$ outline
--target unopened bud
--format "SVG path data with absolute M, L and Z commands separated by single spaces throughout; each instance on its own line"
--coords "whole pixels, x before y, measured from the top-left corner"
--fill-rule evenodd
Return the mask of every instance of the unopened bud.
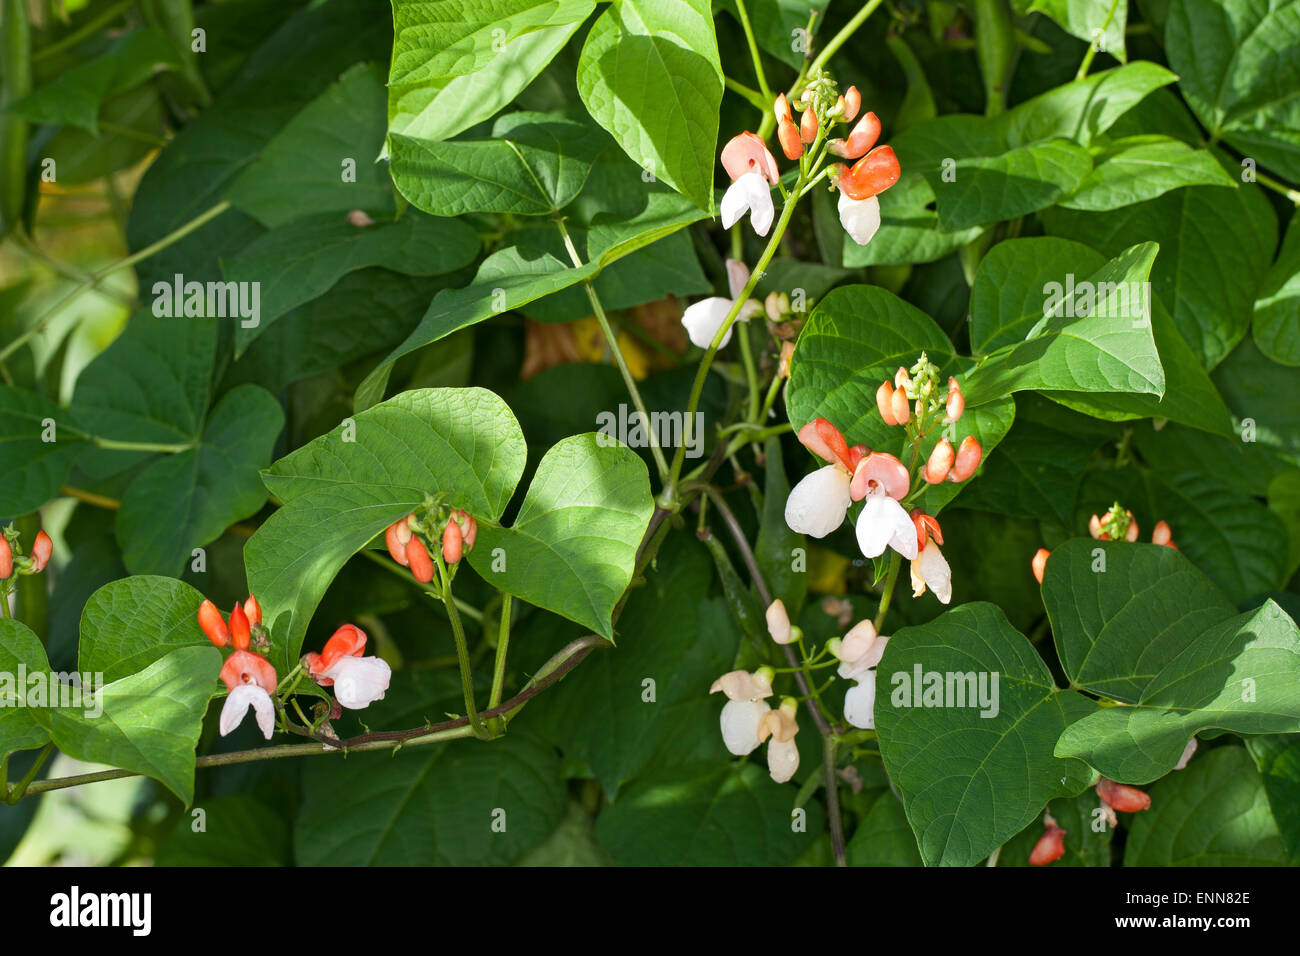
M 1104 802 L 1117 811 L 1131 813 L 1143 811 L 1149 808 L 1151 802 L 1148 794 L 1137 788 L 1118 783 L 1102 776 L 1095 787 L 1098 795 Z
M 226 623 L 219 610 L 211 600 L 204 600 L 201 604 L 197 615 L 200 626 L 204 633 L 215 646 L 222 648 L 230 645 L 230 633 Z
M 800 158 L 804 151 L 804 144 L 801 138 L 800 128 L 795 125 L 791 120 L 783 120 L 778 123 L 778 139 L 783 153 L 787 159 L 794 160 Z
M 1041 585 L 1043 581 L 1045 566 L 1050 555 L 1050 551 L 1045 548 L 1040 548 L 1035 554 L 1031 562 L 1033 573 L 1038 583 Z
M 250 645 L 251 635 L 250 622 L 241 605 L 237 603 L 231 613 L 229 623 L 232 647 L 238 651 L 246 651 Z
M 406 547 L 411 538 L 412 534 L 407 516 L 399 519 L 387 528 L 385 534 L 385 540 L 388 551 L 395 562 L 402 566 L 407 566 Z
M 891 399 L 891 405 L 893 417 L 896 423 L 903 426 L 909 422 L 911 415 L 910 408 L 905 389 L 899 388 L 893 392 Z
M 789 103 L 786 94 L 783 92 L 776 97 L 773 108 L 774 115 L 778 123 L 792 121 L 792 115 Z
M 1064 839 L 1068 832 L 1058 826 L 1055 820 L 1049 815 L 1044 818 L 1045 831 L 1036 844 L 1029 857 L 1029 865 L 1034 866 L 1045 866 L 1064 856 L 1065 850 Z
M 442 553 L 444 562 L 450 565 L 458 563 L 462 557 L 463 549 L 463 535 L 459 525 L 453 520 L 449 520 L 444 529 L 442 537 Z
M 776 599 L 768 607 L 766 613 L 766 621 L 769 634 L 776 643 L 783 645 L 792 643 L 793 639 L 790 621 L 785 607 L 781 599 Z
M 427 583 L 432 580 L 434 568 L 433 563 L 425 547 L 418 537 L 412 536 L 406 545 L 405 554 L 410 571 L 417 581 L 421 583 Z
M 960 483 L 965 481 L 972 476 L 977 469 L 982 458 L 982 448 L 978 440 L 968 435 L 962 441 L 958 449 L 955 461 L 948 480 Z
M 782 379 L 788 379 L 790 374 L 790 365 L 795 349 L 795 344 L 789 340 L 782 343 L 778 367 L 778 377 Z
M 812 105 L 809 105 L 802 115 L 800 126 L 800 135 L 803 142 L 809 144 L 813 143 L 817 136 L 819 125 L 819 121 L 815 110 Z
M 36 573 L 43 571 L 51 557 L 53 544 L 47 533 L 42 529 L 38 533 L 33 544 L 31 555 L 34 569 Z
M 923 470 L 923 476 L 928 483 L 935 484 L 942 482 L 948 477 L 953 468 L 956 455 L 950 442 L 945 438 L 941 438 L 932 451 Z
M 856 86 L 851 86 L 844 92 L 843 97 L 845 108 L 843 117 L 846 122 L 850 122 L 856 117 L 861 105 L 861 96 Z
M 1157 523 L 1153 529 L 1152 540 L 1154 544 L 1173 547 L 1171 527 L 1163 520 Z
M 0 534 L 0 580 L 4 580 L 11 577 L 13 570 L 13 557 L 12 548 L 7 538 Z
M 959 384 L 955 377 L 949 377 L 948 390 L 945 406 L 945 424 L 952 424 L 958 421 L 964 413 L 965 407 L 965 400 Z
M 879 412 L 886 425 L 894 426 L 898 424 L 893 414 L 893 403 L 894 387 L 886 380 L 877 390 L 876 397 Z

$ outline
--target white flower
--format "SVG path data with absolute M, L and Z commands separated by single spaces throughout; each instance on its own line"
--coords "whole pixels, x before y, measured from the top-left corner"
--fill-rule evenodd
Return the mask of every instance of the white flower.
M 853 200 L 844 191 L 840 191 L 838 205 L 839 218 L 844 229 L 857 244 L 865 245 L 871 241 L 881 225 L 881 219 L 878 199 L 874 196 L 861 200 Z
M 798 731 L 795 715 L 798 703 L 787 697 L 778 709 L 769 710 L 761 719 L 758 729 L 759 742 L 771 737 L 768 747 L 768 763 L 770 776 L 776 783 L 784 783 L 792 779 L 799 766 L 799 754 L 794 738 Z
M 862 498 L 865 502 L 855 527 L 858 544 L 865 557 L 876 558 L 889 546 L 909 560 L 916 558 L 918 549 L 916 529 L 912 519 L 899 502 L 908 492 L 910 479 L 907 468 L 893 455 L 873 452 L 862 460 L 854 474 L 850 493 L 854 499 Z
M 335 697 L 342 707 L 355 710 L 363 709 L 375 701 L 383 699 L 391 678 L 391 668 L 387 662 L 377 657 L 359 657 L 347 656 L 341 658 L 321 675 L 333 680 Z
M 274 730 L 275 716 L 274 706 L 270 696 L 262 687 L 250 682 L 239 685 L 230 690 L 220 716 L 219 727 L 221 736 L 226 736 L 239 725 L 250 707 L 254 710 L 257 723 L 265 738 L 269 740 Z
M 871 621 L 864 620 L 848 632 L 843 640 L 830 645 L 833 654 L 841 661 L 838 671 L 839 676 L 856 682 L 847 692 L 845 696 L 845 718 L 851 725 L 864 729 L 874 729 L 874 707 L 876 691 L 877 666 L 881 660 L 889 638 L 878 636 Z
M 799 442 L 830 464 L 806 476 L 793 488 L 786 502 L 785 519 L 791 530 L 818 538 L 824 537 L 842 525 L 852 500 L 851 485 L 854 468 L 864 459 L 865 449 L 861 446 L 849 447 L 841 433 L 826 419 L 819 418 L 803 426 L 798 433 Z
M 850 724 L 861 729 L 875 730 L 874 707 L 876 696 L 876 684 L 877 670 L 869 669 L 860 674 L 856 679 L 856 683 L 846 692 L 844 706 L 845 720 Z
M 749 279 L 750 272 L 747 266 L 738 260 L 728 259 L 726 264 L 731 298 L 711 297 L 696 302 L 686 308 L 681 321 L 692 343 L 701 348 L 709 348 Z M 761 313 L 763 307 L 757 300 L 749 299 L 740 308 L 735 321 L 749 321 L 753 316 Z M 734 323 L 727 330 L 719 344 L 719 348 L 725 347 L 730 340 Z
M 772 672 L 764 668 L 752 673 L 741 670 L 729 672 L 714 682 L 710 689 L 710 693 L 722 691 L 728 699 L 719 719 L 724 743 L 730 753 L 740 756 L 747 755 L 760 745 L 759 729 L 761 722 L 771 708 L 761 700 L 773 694 L 771 683 Z
M 762 173 L 756 171 L 746 173 L 735 180 L 727 189 L 721 203 L 720 210 L 723 227 L 729 229 L 748 211 L 750 215 L 750 225 L 759 236 L 766 236 L 774 222 L 774 207 L 768 181 Z
M 941 552 L 938 543 L 930 537 L 915 559 L 911 561 L 910 569 L 914 597 L 919 597 L 929 588 L 938 600 L 945 605 L 951 602 L 951 568 Z

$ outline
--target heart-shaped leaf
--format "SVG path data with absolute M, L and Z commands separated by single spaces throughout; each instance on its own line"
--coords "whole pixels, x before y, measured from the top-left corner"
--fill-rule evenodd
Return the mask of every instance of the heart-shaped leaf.
M 171 578 L 143 575 L 136 575 L 109 583 L 95 591 L 86 604 L 81 616 L 78 667 L 83 672 L 102 674 L 105 681 L 112 682 L 140 671 L 174 649 L 192 646 L 209 646 L 198 625 L 196 615 L 204 596 L 187 584 Z
M 21 622 L 8 618 L 0 620 L 0 763 L 6 762 L 11 752 L 39 748 L 49 741 L 49 735 L 31 708 L 19 705 L 27 699 L 25 677 L 32 674 L 49 675 L 50 669 L 45 650 L 38 637 Z M 5 781 L 0 777 L 0 787 Z
M 35 510 L 57 496 L 81 454 L 86 450 L 86 435 L 74 426 L 73 415 L 47 399 L 21 388 L 0 385 L 0 514 L 19 515 Z

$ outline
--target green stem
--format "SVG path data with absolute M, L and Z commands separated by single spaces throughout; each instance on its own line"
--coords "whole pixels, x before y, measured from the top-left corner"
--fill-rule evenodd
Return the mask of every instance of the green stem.
M 761 112 L 766 112 L 767 108 L 764 104 L 762 94 L 730 77 L 724 76 L 724 84 L 726 88 L 739 95 Z
M 35 52 L 32 57 L 33 62 L 48 58 L 76 45 L 95 33 L 134 6 L 136 0 L 122 0 L 86 22 L 73 32 Z
M 430 549 L 437 564 L 442 593 L 442 598 L 451 623 L 458 659 L 466 712 L 474 735 L 480 739 L 490 739 L 491 735 L 477 712 L 471 667 L 466 636 L 452 593 L 450 576 L 439 549 L 435 547 Z
M 368 548 L 365 548 L 358 553 L 365 558 L 406 581 L 425 593 L 433 594 L 441 600 L 441 596 L 418 582 L 407 570 L 396 564 L 391 560 Z M 455 604 L 459 611 L 481 625 L 483 618 L 483 612 L 459 598 L 453 598 Z
M 495 708 L 500 702 L 503 689 L 507 656 L 509 643 L 512 603 L 512 595 L 503 591 L 500 612 L 500 628 L 495 660 L 493 678 L 489 701 L 489 708 Z
M 160 443 L 121 441 L 109 439 L 94 435 L 91 442 L 97 447 L 110 450 L 135 451 L 169 453 L 178 453 L 190 450 L 196 446 L 196 442 L 180 443 Z
M 878 634 L 884 621 L 892 599 L 901 565 L 901 557 L 899 553 L 891 550 L 891 564 L 887 576 L 878 611 L 873 621 L 873 626 Z
M 1256 181 L 1260 184 L 1277 192 L 1284 196 L 1294 204 L 1300 205 L 1300 190 L 1288 187 L 1284 184 L 1256 170 L 1255 175 Z
M 819 70 L 824 69 L 831 58 L 839 49 L 862 25 L 881 3 L 883 0 L 869 0 L 849 22 L 832 38 L 813 61 L 810 67 L 805 75 L 815 75 Z M 802 92 L 802 84 L 800 84 L 797 92 Z
M 659 443 L 655 428 L 651 428 L 651 420 L 634 378 L 618 345 L 610 324 L 594 287 L 590 281 L 585 281 L 583 285 L 595 315 L 634 405 L 640 415 L 649 439 L 651 451 L 662 482 L 668 474 L 668 465 Z M 556 218 L 555 222 L 575 267 L 580 269 L 584 265 L 561 218 Z M 679 451 L 685 451 L 684 441 Z
M 747 12 L 744 0 L 735 0 L 739 17 L 754 66 L 755 73 L 764 102 L 760 109 L 765 114 L 775 98 L 766 78 L 756 40 Z
M 106 277 L 146 259 L 179 241 L 229 209 L 231 204 L 227 201 L 222 201 L 157 241 L 134 253 L 114 262 L 94 273 L 49 309 L 26 331 L 0 350 L 0 362 L 2 362 L 40 333 L 49 322 L 73 299 L 96 286 Z
M 1090 44 L 1076 74 L 1076 80 L 1081 80 L 1086 77 L 1092 61 L 1099 50 L 1101 41 L 1116 11 L 1119 0 L 1113 0 L 1108 13 L 1097 35 Z
M 5 796 L 5 802 L 11 805 L 16 804 L 25 794 L 42 767 L 54 749 L 54 745 L 51 741 L 44 746 L 21 781 L 9 788 Z
M 847 863 L 842 826 L 838 781 L 836 777 L 837 745 L 834 735 L 827 734 L 823 738 L 823 766 L 825 778 L 825 788 L 827 799 L 827 813 L 831 826 L 833 856 L 837 867 L 846 867 Z

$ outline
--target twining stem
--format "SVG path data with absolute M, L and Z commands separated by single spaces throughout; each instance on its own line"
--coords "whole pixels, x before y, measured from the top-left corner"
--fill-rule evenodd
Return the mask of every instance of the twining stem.
M 451 580 L 440 550 L 436 545 L 430 548 L 437 565 L 442 599 L 447 610 L 453 633 L 458 659 L 466 712 L 475 736 L 481 739 L 490 739 L 491 735 L 477 712 L 471 667 L 466 636 L 452 593 Z
M 869 0 L 849 22 L 830 40 L 813 61 L 805 76 L 815 75 L 818 71 L 824 69 L 831 58 L 852 36 L 881 4 L 882 0 Z M 802 92 L 803 84 L 799 83 L 794 93 Z
M 67 295 L 62 298 L 25 331 L 0 351 L 0 363 L 44 330 L 45 326 L 70 302 L 81 294 L 94 288 L 106 277 L 146 259 L 177 242 L 229 209 L 231 205 L 228 201 L 222 201 L 143 249 L 116 261 L 91 274 Z
M 499 704 L 503 688 L 510 633 L 512 602 L 513 598 L 511 594 L 503 592 L 500 610 L 500 628 L 494 666 L 494 672 L 489 701 L 489 708 L 495 707 Z
M 735 0 L 739 17 L 753 63 L 756 76 L 764 103 L 759 109 L 765 113 L 768 106 L 774 101 L 774 96 L 766 78 L 755 36 L 748 16 L 744 0 Z
M 1101 46 L 1104 35 L 1110 24 L 1115 14 L 1119 0 L 1113 0 L 1103 23 L 1087 50 L 1074 79 L 1081 80 L 1086 77 L 1092 61 Z
M 589 281 L 584 281 L 583 285 L 600 327 L 616 363 L 635 408 L 640 415 L 649 438 L 651 450 L 662 482 L 668 474 L 668 465 L 658 441 L 657 430 L 650 427 L 651 420 L 634 378 L 621 351 L 593 284 Z M 575 247 L 562 219 L 557 217 L 555 222 L 575 267 L 582 268 L 584 264 Z
M 20 782 L 10 787 L 6 784 L 7 793 L 3 794 L 4 802 L 11 805 L 15 804 L 25 795 L 33 781 L 52 752 L 54 748 L 53 742 L 49 742 L 41 750 L 31 766 Z

